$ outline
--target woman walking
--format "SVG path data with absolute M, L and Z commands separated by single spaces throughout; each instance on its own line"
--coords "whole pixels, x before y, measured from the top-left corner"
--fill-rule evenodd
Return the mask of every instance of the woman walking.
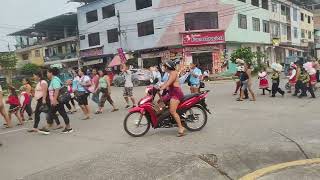
M 74 82 L 75 87 L 72 88 L 76 91 L 75 92 L 76 98 L 78 102 L 78 103 L 82 110 L 85 116 L 82 120 L 86 120 L 90 119 L 90 109 L 88 105 L 88 99 L 89 93 L 88 89 L 91 85 L 91 81 L 90 77 L 86 75 L 84 70 L 83 69 L 79 69 L 78 72 L 79 77 L 77 78 L 75 84 Z
M 40 72 L 33 74 L 33 78 L 37 83 L 35 89 L 34 97 L 37 102 L 35 112 L 35 119 L 33 127 L 34 128 L 27 131 L 30 132 L 37 132 L 39 131 L 38 127 L 40 120 L 40 114 L 45 111 L 45 113 L 48 113 L 50 104 L 49 103 L 48 88 L 48 84 Z
M 59 92 L 63 85 L 61 81 L 57 76 L 59 74 L 59 70 L 56 68 L 52 68 L 48 70 L 47 75 L 48 79 L 50 80 L 50 84 L 48 88 L 49 92 L 50 104 L 50 109 L 49 114 L 50 120 L 54 119 L 58 119 L 57 114 L 58 111 L 60 115 L 63 119 L 65 123 L 65 127 L 62 133 L 69 133 L 73 132 L 73 130 L 70 126 L 70 121 L 68 116 L 64 107 L 64 104 L 59 102 L 58 100 Z M 48 128 L 43 128 L 38 131 L 44 134 L 50 134 L 50 132 Z
M 119 110 L 115 107 L 114 102 L 111 97 L 111 88 L 109 76 L 108 76 L 106 71 L 100 70 L 98 72 L 99 77 L 98 84 L 98 90 L 97 88 L 98 93 L 102 93 L 102 95 L 99 102 L 99 108 L 96 112 L 95 114 L 101 114 L 106 101 L 108 101 L 113 108 L 111 112 L 114 112 Z
M 3 117 L 5 121 L 4 126 L 4 128 L 10 128 L 12 127 L 11 120 L 8 115 L 5 109 L 3 101 L 3 91 L 1 85 L 0 86 L 0 113 Z
M 77 111 L 76 108 L 74 100 L 75 98 L 74 92 L 72 86 L 72 80 L 67 80 L 66 83 L 67 89 L 68 87 L 68 91 L 70 95 L 70 97 L 71 97 L 69 102 L 65 104 L 67 105 L 66 106 L 68 109 L 69 110 L 68 113 L 72 114 Z
M 25 106 L 25 111 L 26 111 L 29 117 L 28 118 L 29 121 L 33 120 L 32 116 L 33 112 L 32 108 L 31 104 L 32 106 L 32 98 L 33 94 L 32 93 L 32 89 L 30 81 L 27 79 L 25 77 L 22 81 L 24 89 L 25 87 L 25 92 L 27 93 L 29 97 L 28 96 L 29 101 L 26 107 Z M 22 115 L 23 121 L 25 121 L 24 117 Z
M 10 94 L 6 103 L 10 105 L 9 110 L 9 116 L 10 122 L 12 119 L 12 114 L 16 114 L 15 115 L 17 118 L 19 122 L 17 125 L 19 126 L 24 124 L 23 123 L 23 122 L 19 112 L 20 107 L 20 103 L 19 98 L 17 94 L 16 89 L 13 87 L 9 87 Z
M 268 75 L 266 69 L 267 68 L 263 68 L 258 74 L 260 82 L 259 83 L 259 88 L 262 89 L 263 92 L 262 95 L 265 95 L 265 90 L 266 90 L 270 93 L 271 93 L 271 89 L 270 91 L 269 86 Z

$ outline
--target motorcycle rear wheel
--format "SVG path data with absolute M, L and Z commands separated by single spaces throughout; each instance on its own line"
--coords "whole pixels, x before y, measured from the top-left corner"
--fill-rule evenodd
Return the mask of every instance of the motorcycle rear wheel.
M 143 136 L 149 131 L 150 127 L 150 122 L 147 117 L 139 112 L 131 112 L 125 117 L 124 124 L 124 128 L 127 134 L 128 134 L 133 137 L 139 137 Z M 137 129 L 142 129 L 140 130 Z
M 207 121 L 207 113 L 205 109 L 201 106 L 200 105 L 196 105 L 190 108 L 190 109 L 186 111 L 185 115 L 186 117 L 184 123 L 185 128 L 190 131 L 200 131 L 206 125 Z

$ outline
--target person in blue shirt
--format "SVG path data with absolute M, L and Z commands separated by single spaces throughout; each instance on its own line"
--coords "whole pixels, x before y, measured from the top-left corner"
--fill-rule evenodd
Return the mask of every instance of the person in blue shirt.
M 199 93 L 200 91 L 200 79 L 202 75 L 202 71 L 198 68 L 196 64 L 191 64 L 190 67 L 191 67 L 190 76 L 189 82 L 190 88 L 191 93 Z

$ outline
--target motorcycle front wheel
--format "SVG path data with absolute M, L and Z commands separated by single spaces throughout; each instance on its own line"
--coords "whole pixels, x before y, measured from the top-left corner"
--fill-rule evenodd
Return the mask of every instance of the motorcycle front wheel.
M 139 112 L 130 112 L 126 117 L 124 121 L 124 128 L 126 132 L 127 133 L 131 136 L 136 137 L 140 137 L 144 135 L 149 131 L 150 127 L 150 123 L 147 117 Z
M 201 106 L 200 105 L 196 105 L 187 110 L 186 113 L 184 115 L 184 125 L 187 130 L 192 131 L 199 131 L 206 125 L 207 121 L 207 113 L 205 109 Z

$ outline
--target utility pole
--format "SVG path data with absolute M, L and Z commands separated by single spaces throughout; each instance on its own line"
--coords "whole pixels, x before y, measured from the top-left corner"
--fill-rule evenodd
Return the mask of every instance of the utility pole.
M 8 51 L 11 52 L 10 45 L 8 41 L 8 45 L 7 48 L 8 46 Z
M 120 45 L 120 48 L 124 48 L 122 46 L 122 41 L 121 32 L 122 34 L 121 30 L 121 26 L 120 15 L 119 10 L 117 10 L 117 14 L 118 24 L 118 33 Z

